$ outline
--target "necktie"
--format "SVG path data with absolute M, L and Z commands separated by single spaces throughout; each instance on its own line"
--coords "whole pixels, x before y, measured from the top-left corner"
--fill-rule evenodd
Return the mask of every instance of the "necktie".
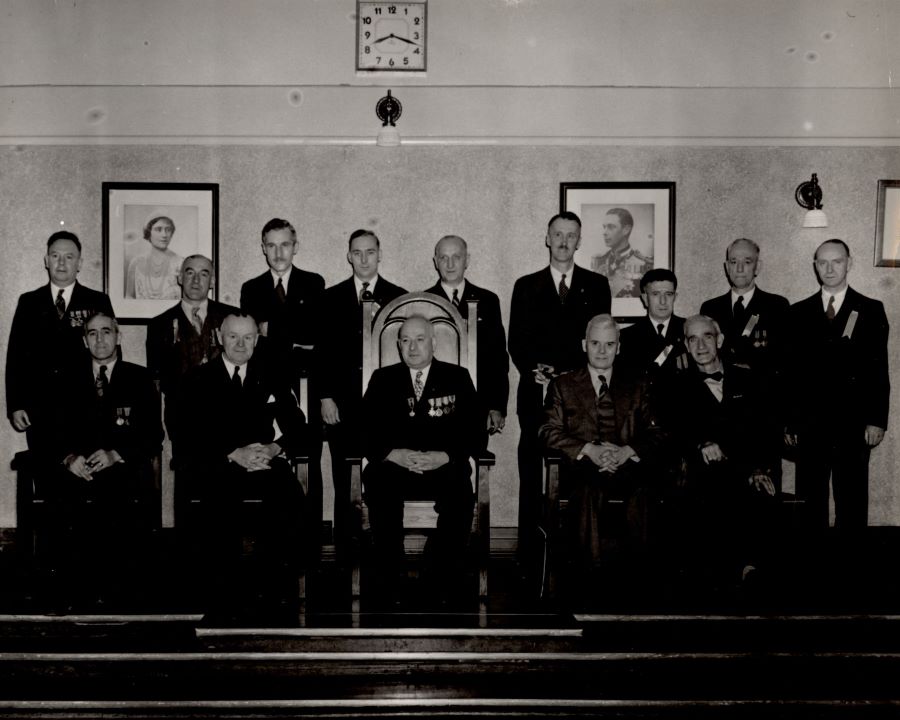
M 414 391 L 416 402 L 420 400 L 424 390 L 424 386 L 422 381 L 422 377 L 423 373 L 422 370 L 418 370 L 415 377 L 414 384 Z
M 826 317 L 829 321 L 833 321 L 836 315 L 834 305 L 834 295 L 830 295 L 828 305 L 825 313 Z
M 563 274 L 560 281 L 558 288 L 560 300 L 564 303 L 566 299 L 569 289 L 565 282 L 566 278 L 566 274 Z
M 723 371 L 718 371 L 711 373 L 702 373 L 704 381 L 708 380 L 717 381 L 722 381 L 724 376 Z
M 286 292 L 284 287 L 283 282 L 281 277 L 279 277 L 275 290 L 276 296 L 280 304 L 286 303 Z
M 242 390 L 242 381 L 239 370 L 239 366 L 235 366 L 234 371 L 232 378 L 232 383 L 234 388 L 239 391 Z
M 598 377 L 600 385 L 597 396 L 597 401 L 600 401 L 605 395 L 608 392 L 609 388 L 605 374 L 599 374 Z
M 103 399 L 108 387 L 107 365 L 100 365 L 98 374 L 95 380 L 95 389 L 98 397 Z
M 656 327 L 658 335 L 661 337 L 664 337 L 664 329 L 665 325 L 663 323 L 659 323 Z
M 60 289 L 57 296 L 55 301 L 55 305 L 58 316 L 60 320 L 64 317 L 66 310 L 66 306 L 64 297 L 64 293 L 63 289 Z
M 373 294 L 368 290 L 370 283 L 366 281 L 362 283 L 362 290 L 360 294 L 360 302 L 373 299 Z
M 453 291 L 452 300 L 451 300 L 453 305 L 458 308 L 459 306 L 459 297 L 458 290 L 456 287 Z
M 733 307 L 733 317 L 736 326 L 742 329 L 743 318 L 745 309 L 743 296 L 739 296 Z
M 193 307 L 192 310 L 191 320 L 192 324 L 198 335 L 202 334 L 202 329 L 203 323 L 200 317 L 200 311 L 199 307 Z

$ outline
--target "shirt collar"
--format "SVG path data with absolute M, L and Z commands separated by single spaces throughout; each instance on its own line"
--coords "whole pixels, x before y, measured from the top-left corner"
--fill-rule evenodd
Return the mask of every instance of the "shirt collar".
M 242 381 L 246 381 L 247 369 L 247 364 L 240 365 L 236 365 L 226 358 L 223 352 L 221 356 L 224 363 L 228 376 L 233 377 L 235 367 L 239 368 L 238 373 Z
M 60 289 L 62 290 L 66 308 L 71 301 L 73 290 L 75 286 L 75 282 L 65 287 L 60 287 L 51 282 L 50 284 L 51 296 L 55 304 Z
M 363 281 L 353 274 L 353 280 L 355 285 L 357 297 L 359 297 L 363 291 Z M 371 280 L 365 281 L 369 283 L 368 284 L 367 290 L 373 293 L 379 277 L 380 276 L 376 275 Z
M 823 310 L 827 310 L 829 299 L 833 294 L 834 300 L 834 310 L 837 315 L 844 300 L 849 286 L 845 286 L 842 290 L 837 293 L 832 294 L 823 287 L 821 293 L 823 305 Z
M 416 369 L 409 367 L 408 368 L 410 375 L 411 382 L 414 384 L 417 372 L 421 371 L 422 373 L 421 381 L 424 387 L 427 381 L 428 376 L 431 366 L 431 362 L 428 365 L 422 368 L 418 368 Z
M 588 365 L 587 367 L 595 393 L 595 395 L 599 394 L 600 386 L 599 375 L 604 375 L 608 386 L 611 385 L 611 381 L 613 374 L 613 367 L 603 370 L 598 369 Z
M 453 292 L 454 290 L 458 290 L 458 298 L 461 303 L 466 287 L 466 282 L 464 278 L 463 279 L 458 286 L 454 287 L 449 285 L 441 281 L 440 285 L 448 298 L 452 300 Z
M 731 304 L 733 308 L 739 297 L 743 297 L 743 303 L 745 308 L 749 305 L 755 293 L 756 287 L 755 284 L 750 290 L 743 294 L 736 293 L 732 288 L 731 295 Z
M 660 321 L 653 319 L 648 313 L 647 318 L 651 325 L 653 329 L 654 333 L 658 333 L 657 326 L 661 322 L 663 326 L 662 335 L 665 336 L 668 330 L 669 325 L 671 321 L 671 314 L 668 319 L 664 321 Z
M 281 276 L 273 270 L 270 269 L 270 274 L 272 278 L 273 288 L 277 286 L 279 278 L 281 279 L 286 292 L 293 268 L 292 264 Z
M 198 305 L 194 305 L 182 299 L 181 303 L 181 307 L 186 317 L 190 320 L 192 316 L 194 307 L 198 307 L 201 320 L 205 320 L 208 310 L 208 299 L 204 298 Z
M 107 378 L 111 379 L 114 367 L 117 361 L 115 357 L 101 363 L 93 359 L 92 360 L 92 366 L 93 374 L 95 379 L 98 377 L 101 365 L 105 365 L 107 369 Z
M 558 290 L 561 278 L 562 280 L 563 273 L 557 269 L 551 264 L 549 267 L 555 288 Z M 566 280 L 566 284 L 570 289 L 572 286 L 572 278 L 575 266 L 573 262 L 572 268 L 565 273 Z

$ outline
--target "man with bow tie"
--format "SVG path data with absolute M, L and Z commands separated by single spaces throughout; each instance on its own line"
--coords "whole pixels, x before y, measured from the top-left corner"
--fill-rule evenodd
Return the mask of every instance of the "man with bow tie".
M 62 372 L 86 357 L 83 339 L 84 322 L 96 312 L 113 313 L 109 297 L 105 294 L 85 287 L 76 280 L 82 265 L 82 244 L 75 234 L 68 231 L 57 231 L 47 239 L 44 262 L 49 278 L 49 284 L 20 295 L 13 320 L 7 349 L 6 382 L 7 413 L 13 427 L 20 432 L 27 432 L 29 447 L 33 448 L 56 403 L 48 392 L 59 380 Z
M 36 475 L 36 495 L 44 499 L 55 518 L 52 523 L 60 532 L 51 534 L 51 556 L 71 558 L 61 562 L 76 573 L 72 579 L 94 589 L 109 585 L 132 570 L 140 571 L 141 561 L 133 556 L 143 532 L 146 537 L 159 518 L 159 505 L 153 464 L 159 455 L 162 439 L 158 393 L 146 368 L 118 359 L 119 328 L 113 316 L 96 312 L 83 326 L 83 341 L 91 356 L 67 371 L 56 391 L 57 402 L 53 416 L 52 438 L 40 454 L 39 463 L 45 468 Z
M 619 329 L 610 314 L 599 314 L 587 323 L 583 345 L 587 358 L 587 363 L 550 381 L 544 408 L 544 421 L 538 433 L 544 447 L 562 453 L 564 460 L 561 476 L 561 497 L 569 497 L 568 532 L 575 542 L 576 571 L 592 573 L 602 561 L 603 540 L 611 534 L 603 522 L 608 518 L 606 506 L 611 498 L 622 498 L 626 502 L 629 551 L 642 550 L 646 538 L 647 486 L 654 476 L 664 439 L 651 398 L 649 383 L 644 373 L 619 362 Z
M 471 527 L 474 498 L 471 483 L 469 458 L 480 450 L 484 425 L 474 387 L 466 369 L 434 358 L 436 343 L 432 323 L 422 316 L 412 316 L 405 320 L 398 334 L 398 350 L 403 362 L 382 367 L 373 373 L 363 400 L 363 413 L 367 420 L 363 438 L 364 454 L 368 461 L 363 478 L 380 575 L 384 584 L 395 582 L 403 561 L 403 501 L 407 499 L 434 500 L 439 519 L 436 532 L 426 545 L 426 563 L 446 587 L 458 580 L 464 568 L 462 564 Z
M 673 427 L 682 463 L 682 525 L 678 535 L 685 554 L 708 579 L 727 582 L 746 576 L 763 558 L 766 548 L 767 513 L 771 512 L 776 489 L 771 470 L 781 456 L 765 439 L 767 398 L 755 374 L 746 366 L 725 363 L 720 354 L 725 339 L 715 320 L 703 315 L 696 315 L 686 319 L 684 327 L 685 343 L 696 367 L 679 375 L 676 391 L 677 421 Z
M 823 530 L 829 526 L 829 475 L 834 501 L 835 526 L 844 530 L 858 532 L 868 524 L 868 467 L 870 452 L 884 439 L 889 413 L 890 381 L 888 366 L 888 343 L 889 327 L 883 304 L 854 290 L 847 282 L 852 260 L 847 244 L 837 238 L 821 243 L 814 254 L 814 268 L 821 287 L 820 291 L 791 306 L 792 336 L 790 374 L 791 408 L 786 436 L 788 444 L 797 448 L 797 493 L 805 502 L 805 511 L 811 529 Z

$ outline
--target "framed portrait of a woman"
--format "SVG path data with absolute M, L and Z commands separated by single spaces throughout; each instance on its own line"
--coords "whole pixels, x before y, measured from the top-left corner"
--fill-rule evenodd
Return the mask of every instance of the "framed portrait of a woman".
M 145 322 L 172 306 L 180 299 L 179 271 L 184 258 L 200 253 L 211 259 L 217 280 L 218 212 L 218 184 L 103 182 L 103 243 L 104 289 L 110 297 L 117 317 L 121 322 Z

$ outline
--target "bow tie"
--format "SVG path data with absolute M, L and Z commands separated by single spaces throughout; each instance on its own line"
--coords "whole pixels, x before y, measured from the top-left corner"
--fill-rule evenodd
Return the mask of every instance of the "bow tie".
M 711 373 L 702 373 L 701 371 L 701 376 L 704 381 L 709 380 L 718 381 L 722 381 L 724 376 L 723 371 L 718 371 Z

